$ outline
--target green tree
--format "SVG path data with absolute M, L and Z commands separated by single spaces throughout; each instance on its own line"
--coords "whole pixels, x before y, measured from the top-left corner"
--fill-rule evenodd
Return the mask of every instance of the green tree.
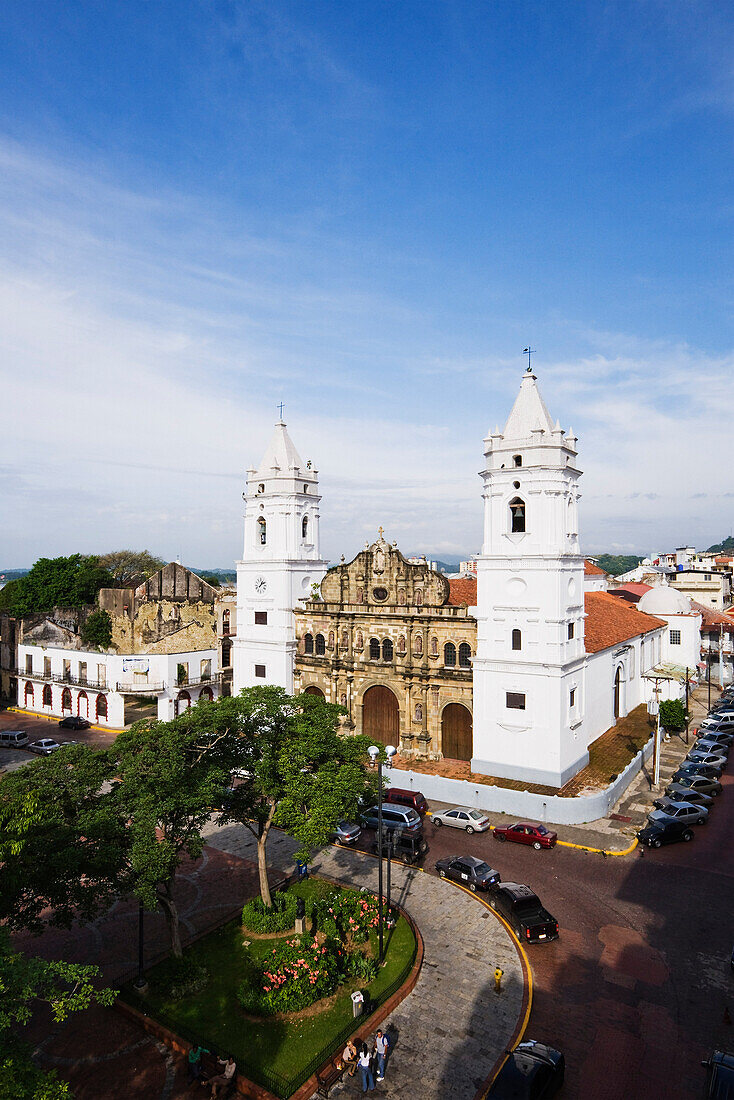
M 642 561 L 641 557 L 634 555 L 618 555 L 603 554 L 597 557 L 597 560 L 600 568 L 610 575 L 617 576 L 627 572 L 635 568 Z
M 683 701 L 679 699 L 673 700 L 665 700 L 661 702 L 659 707 L 660 717 L 660 725 L 666 729 L 677 730 L 685 729 L 685 721 L 686 715 Z
M 256 839 L 261 896 L 265 906 L 272 906 L 266 859 L 267 842 L 273 823 L 284 828 L 301 842 L 298 857 L 307 858 L 313 848 L 325 844 L 337 821 L 356 817 L 359 799 L 367 792 L 376 793 L 376 775 L 367 769 L 369 739 L 362 737 L 344 737 L 337 731 L 342 709 L 309 693 L 293 698 L 277 687 L 258 687 L 186 711 L 177 721 L 192 731 L 199 746 L 213 760 L 218 761 L 225 776 L 237 771 L 244 780 L 228 795 L 219 816 L 219 823 L 237 822 L 244 825 Z
M 108 612 L 102 609 L 97 609 L 90 614 L 84 623 L 81 630 L 81 638 L 84 645 L 88 648 L 96 648 L 105 649 L 109 648 L 112 638 L 112 622 Z
M 94 1003 L 111 1006 L 117 994 L 115 990 L 96 987 L 94 980 L 100 975 L 97 967 L 27 957 L 11 950 L 8 933 L 0 928 L 0 1099 L 5 1100 L 59 1100 L 70 1095 L 68 1084 L 58 1080 L 55 1073 L 45 1074 L 32 1063 L 29 1048 L 17 1034 L 17 1028 L 29 1023 L 38 1004 L 43 1003 L 49 1005 L 54 1023 L 64 1022 L 70 1014 L 83 1010 Z
M 54 559 L 40 558 L 28 573 L 20 579 L 13 591 L 11 613 L 18 615 L 27 615 L 52 611 L 56 607 L 80 607 L 94 603 L 101 587 L 112 587 L 113 579 L 110 573 L 99 565 L 97 558 L 76 554 L 69 557 L 61 557 Z
M 213 587 L 217 588 L 221 587 L 221 581 L 217 576 L 213 574 L 201 574 L 201 579 Z
M 228 780 L 228 774 L 210 752 L 208 743 L 201 744 L 196 734 L 177 719 L 167 723 L 145 719 L 118 736 L 114 747 L 119 783 L 115 795 L 121 817 L 128 822 L 127 857 L 134 891 L 148 909 L 161 908 L 168 926 L 173 956 L 180 958 L 182 954 L 179 916 L 174 890 L 176 872 L 184 857 L 199 858 L 204 844 L 201 831 Z M 201 704 L 194 709 L 202 710 L 213 704 Z
M 14 613 L 15 599 L 20 583 L 20 578 L 7 582 L 0 590 L 0 612 L 3 611 Z
M 6 775 L 0 784 L 0 916 L 11 929 L 26 928 L 38 934 L 48 923 L 69 927 L 76 920 L 91 920 L 107 909 L 115 898 L 131 889 L 127 849 L 130 832 L 117 804 L 114 787 L 115 761 L 109 754 L 92 750 L 83 745 L 71 745 Z
M 136 587 L 161 569 L 165 563 L 162 559 L 154 556 L 147 551 L 120 550 L 99 556 L 99 564 L 112 575 L 115 587 L 123 588 Z

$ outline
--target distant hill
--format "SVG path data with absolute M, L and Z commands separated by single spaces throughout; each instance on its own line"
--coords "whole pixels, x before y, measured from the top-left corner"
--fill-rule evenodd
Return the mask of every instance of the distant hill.
M 617 576 L 627 572 L 635 568 L 643 560 L 642 557 L 633 555 L 614 555 L 604 554 L 593 556 L 597 560 L 600 567 L 607 573 L 613 576 Z
M 709 547 L 706 552 L 709 553 L 730 553 L 734 552 L 734 536 L 730 535 L 720 543 Z
M 198 568 L 189 566 L 190 570 L 200 577 L 208 577 L 206 576 L 216 577 L 220 584 L 234 583 L 236 580 L 236 570 L 231 570 L 204 568 Z
M 0 569 L 0 583 L 6 583 L 12 580 L 18 579 L 28 574 L 31 571 L 28 568 L 24 569 Z

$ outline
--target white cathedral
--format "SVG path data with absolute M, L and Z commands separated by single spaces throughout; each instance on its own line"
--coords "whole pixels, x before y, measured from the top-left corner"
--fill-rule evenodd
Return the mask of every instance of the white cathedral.
M 579 470 L 576 438 L 553 421 L 538 390 L 536 375 L 528 368 L 503 431 L 495 430 L 484 442 L 483 494 L 484 530 L 482 551 L 477 563 L 476 606 L 468 607 L 477 635 L 471 662 L 472 735 L 471 768 L 474 772 L 560 788 L 589 762 L 588 747 L 619 718 L 650 698 L 651 680 L 645 675 L 667 658 L 668 623 L 598 588 L 580 551 L 578 530 Z M 329 566 L 320 554 L 318 473 L 301 460 L 281 419 L 259 467 L 247 470 L 243 557 L 237 566 L 237 632 L 234 651 L 234 692 L 258 684 L 277 684 L 292 694 L 297 683 L 297 612 L 316 594 Z

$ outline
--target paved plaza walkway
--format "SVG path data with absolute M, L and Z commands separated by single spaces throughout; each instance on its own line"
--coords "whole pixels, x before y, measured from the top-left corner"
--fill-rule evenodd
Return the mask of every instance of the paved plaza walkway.
M 477 898 L 444 881 L 416 869 L 392 865 L 392 898 L 407 910 L 421 930 L 425 951 L 423 967 L 416 987 L 381 1026 L 394 1036 L 394 1049 L 385 1081 L 378 1084 L 376 1092 L 400 1100 L 448 1100 L 471 1100 L 513 1037 L 523 1005 L 523 972 L 517 950 L 501 922 Z M 344 884 L 378 890 L 377 860 L 361 853 L 330 845 L 317 854 L 310 865 L 311 872 L 332 878 Z M 251 861 L 256 858 L 255 842 L 246 828 L 236 826 L 212 827 L 207 833 L 208 844 Z M 274 832 L 268 843 L 268 863 L 285 872 L 293 871 L 296 842 L 285 834 Z M 355 1094 L 361 1090 L 357 1078 L 343 1082 L 338 1093 Z M 493 976 L 496 965 L 504 971 L 501 995 L 495 993 Z

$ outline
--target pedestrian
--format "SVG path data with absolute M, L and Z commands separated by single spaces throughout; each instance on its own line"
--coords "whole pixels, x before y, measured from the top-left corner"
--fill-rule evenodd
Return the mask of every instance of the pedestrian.
M 375 1042 L 375 1048 L 377 1067 L 377 1073 L 376 1077 L 377 1081 L 383 1080 L 385 1075 L 386 1061 L 389 1049 L 389 1037 L 379 1028 L 376 1033 Z
M 358 1059 L 358 1051 L 352 1039 L 349 1039 L 342 1055 L 343 1063 L 350 1077 L 354 1076 L 356 1072 Z
M 188 1074 L 190 1080 L 198 1080 L 202 1074 L 201 1056 L 205 1053 L 209 1053 L 209 1050 L 198 1045 L 191 1047 L 188 1053 Z
M 358 1061 L 360 1072 L 363 1093 L 375 1089 L 375 1084 L 373 1071 L 371 1054 L 366 1043 L 363 1042 L 360 1048 Z
M 220 1088 L 227 1087 L 233 1079 L 236 1071 L 236 1064 L 234 1059 L 230 1053 L 226 1060 L 219 1058 L 217 1059 L 220 1065 L 224 1067 L 222 1073 L 212 1078 L 208 1083 L 211 1089 L 211 1094 L 213 1098 L 219 1095 Z

